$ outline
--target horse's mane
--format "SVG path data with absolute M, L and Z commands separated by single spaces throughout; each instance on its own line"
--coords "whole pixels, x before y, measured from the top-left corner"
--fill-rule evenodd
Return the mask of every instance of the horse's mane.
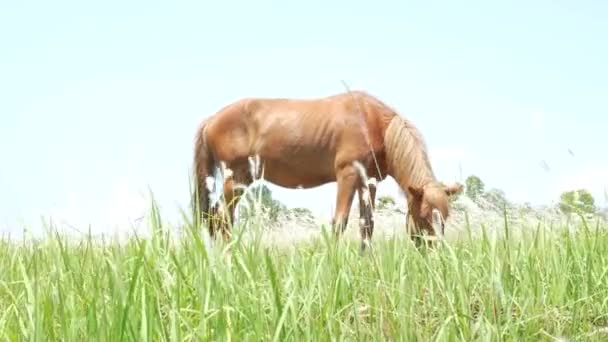
M 436 181 L 428 156 L 426 144 L 418 129 L 408 120 L 400 116 L 395 114 L 390 121 L 385 131 L 384 138 L 388 168 L 391 174 L 403 190 L 407 191 L 408 187 L 421 188 L 428 183 Z
M 367 103 L 377 112 L 385 126 L 384 139 L 387 163 L 389 173 L 393 176 L 403 191 L 408 192 L 408 187 L 421 188 L 425 185 L 431 183 L 436 183 L 436 179 L 431 166 L 427 151 L 426 144 L 420 132 L 413 123 L 397 114 L 395 110 L 385 103 L 376 97 L 364 91 L 358 90 L 337 95 L 340 96 L 349 96 Z

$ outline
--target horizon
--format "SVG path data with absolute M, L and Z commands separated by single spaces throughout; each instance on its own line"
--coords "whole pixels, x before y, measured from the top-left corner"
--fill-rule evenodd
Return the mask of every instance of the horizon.
M 323 97 L 345 91 L 342 80 L 353 90 L 361 89 L 377 97 L 416 125 L 426 141 L 435 174 L 441 182 L 464 181 L 468 175 L 478 175 L 488 188 L 502 189 L 511 202 L 554 205 L 563 191 L 583 188 L 591 192 L 599 208 L 608 206 L 608 161 L 603 150 L 605 131 L 608 126 L 608 46 L 602 44 L 608 31 L 608 3 L 597 1 L 571 3 L 519 1 L 503 4 L 475 1 L 435 4 L 425 2 L 401 4 L 384 1 L 374 4 L 308 2 L 304 5 L 273 2 L 179 3 L 164 4 L 108 2 L 96 4 L 62 1 L 54 3 L 5 3 L 0 6 L 0 114 L 0 190 L 0 231 L 18 233 L 26 226 L 38 225 L 41 216 L 50 216 L 85 230 L 90 222 L 98 232 L 126 224 L 141 216 L 148 204 L 144 195 L 150 187 L 166 218 L 179 218 L 178 207 L 188 208 L 194 134 L 200 122 L 234 100 L 245 97 L 279 97 L 300 98 Z M 291 207 L 305 207 L 328 220 L 335 204 L 335 183 L 310 190 L 290 190 L 270 185 L 274 198 Z M 378 185 L 378 197 L 388 194 L 402 203 L 403 199 L 391 178 Z

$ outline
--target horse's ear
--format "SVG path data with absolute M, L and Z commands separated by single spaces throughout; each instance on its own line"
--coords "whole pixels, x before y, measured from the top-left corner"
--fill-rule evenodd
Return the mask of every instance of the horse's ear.
M 445 191 L 449 196 L 457 194 L 463 191 L 463 185 L 459 183 L 452 183 L 452 184 L 445 186 Z
M 417 188 L 409 186 L 408 185 L 408 190 L 412 196 L 413 196 L 416 198 L 422 198 L 423 194 L 423 190 L 421 188 Z

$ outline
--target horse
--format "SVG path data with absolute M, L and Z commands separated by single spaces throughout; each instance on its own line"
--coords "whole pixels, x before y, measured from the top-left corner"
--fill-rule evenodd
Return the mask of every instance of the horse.
M 358 196 L 360 222 L 361 250 L 370 245 L 374 227 L 373 215 L 377 184 L 390 175 L 406 195 L 408 231 L 413 240 L 423 235 L 433 239 L 442 239 L 449 212 L 449 197 L 461 192 L 463 187 L 460 183 L 445 184 L 437 180 L 430 163 L 425 142 L 418 129 L 408 120 L 377 98 L 364 91 L 348 91 L 324 97 L 312 98 L 242 98 L 230 103 L 200 123 L 195 134 L 194 149 L 194 178 L 197 219 L 207 221 L 210 236 L 215 239 L 219 230 L 226 241 L 230 241 L 235 208 L 244 190 L 261 172 L 265 181 L 290 189 L 311 188 L 332 182 L 337 182 L 334 214 L 331 220 L 332 232 L 339 238 L 348 224 L 348 217 L 356 192 Z M 223 194 L 226 205 L 210 206 L 210 197 L 217 174 L 223 178 Z

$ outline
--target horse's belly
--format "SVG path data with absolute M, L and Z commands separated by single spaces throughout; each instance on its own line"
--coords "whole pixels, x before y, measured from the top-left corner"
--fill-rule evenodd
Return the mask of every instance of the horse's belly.
M 316 187 L 335 180 L 335 144 L 333 140 L 333 135 L 321 134 L 317 132 L 302 129 L 292 122 L 282 127 L 272 130 L 267 127 L 265 131 L 254 138 L 252 153 L 260 156 L 264 166 L 264 175 L 265 179 L 277 185 L 289 188 L 307 188 Z
M 264 160 L 264 179 L 281 187 L 292 188 L 311 188 L 335 181 L 335 176 L 334 172 L 321 165 L 313 163 L 302 164 L 289 159 L 289 156 L 282 160 Z

